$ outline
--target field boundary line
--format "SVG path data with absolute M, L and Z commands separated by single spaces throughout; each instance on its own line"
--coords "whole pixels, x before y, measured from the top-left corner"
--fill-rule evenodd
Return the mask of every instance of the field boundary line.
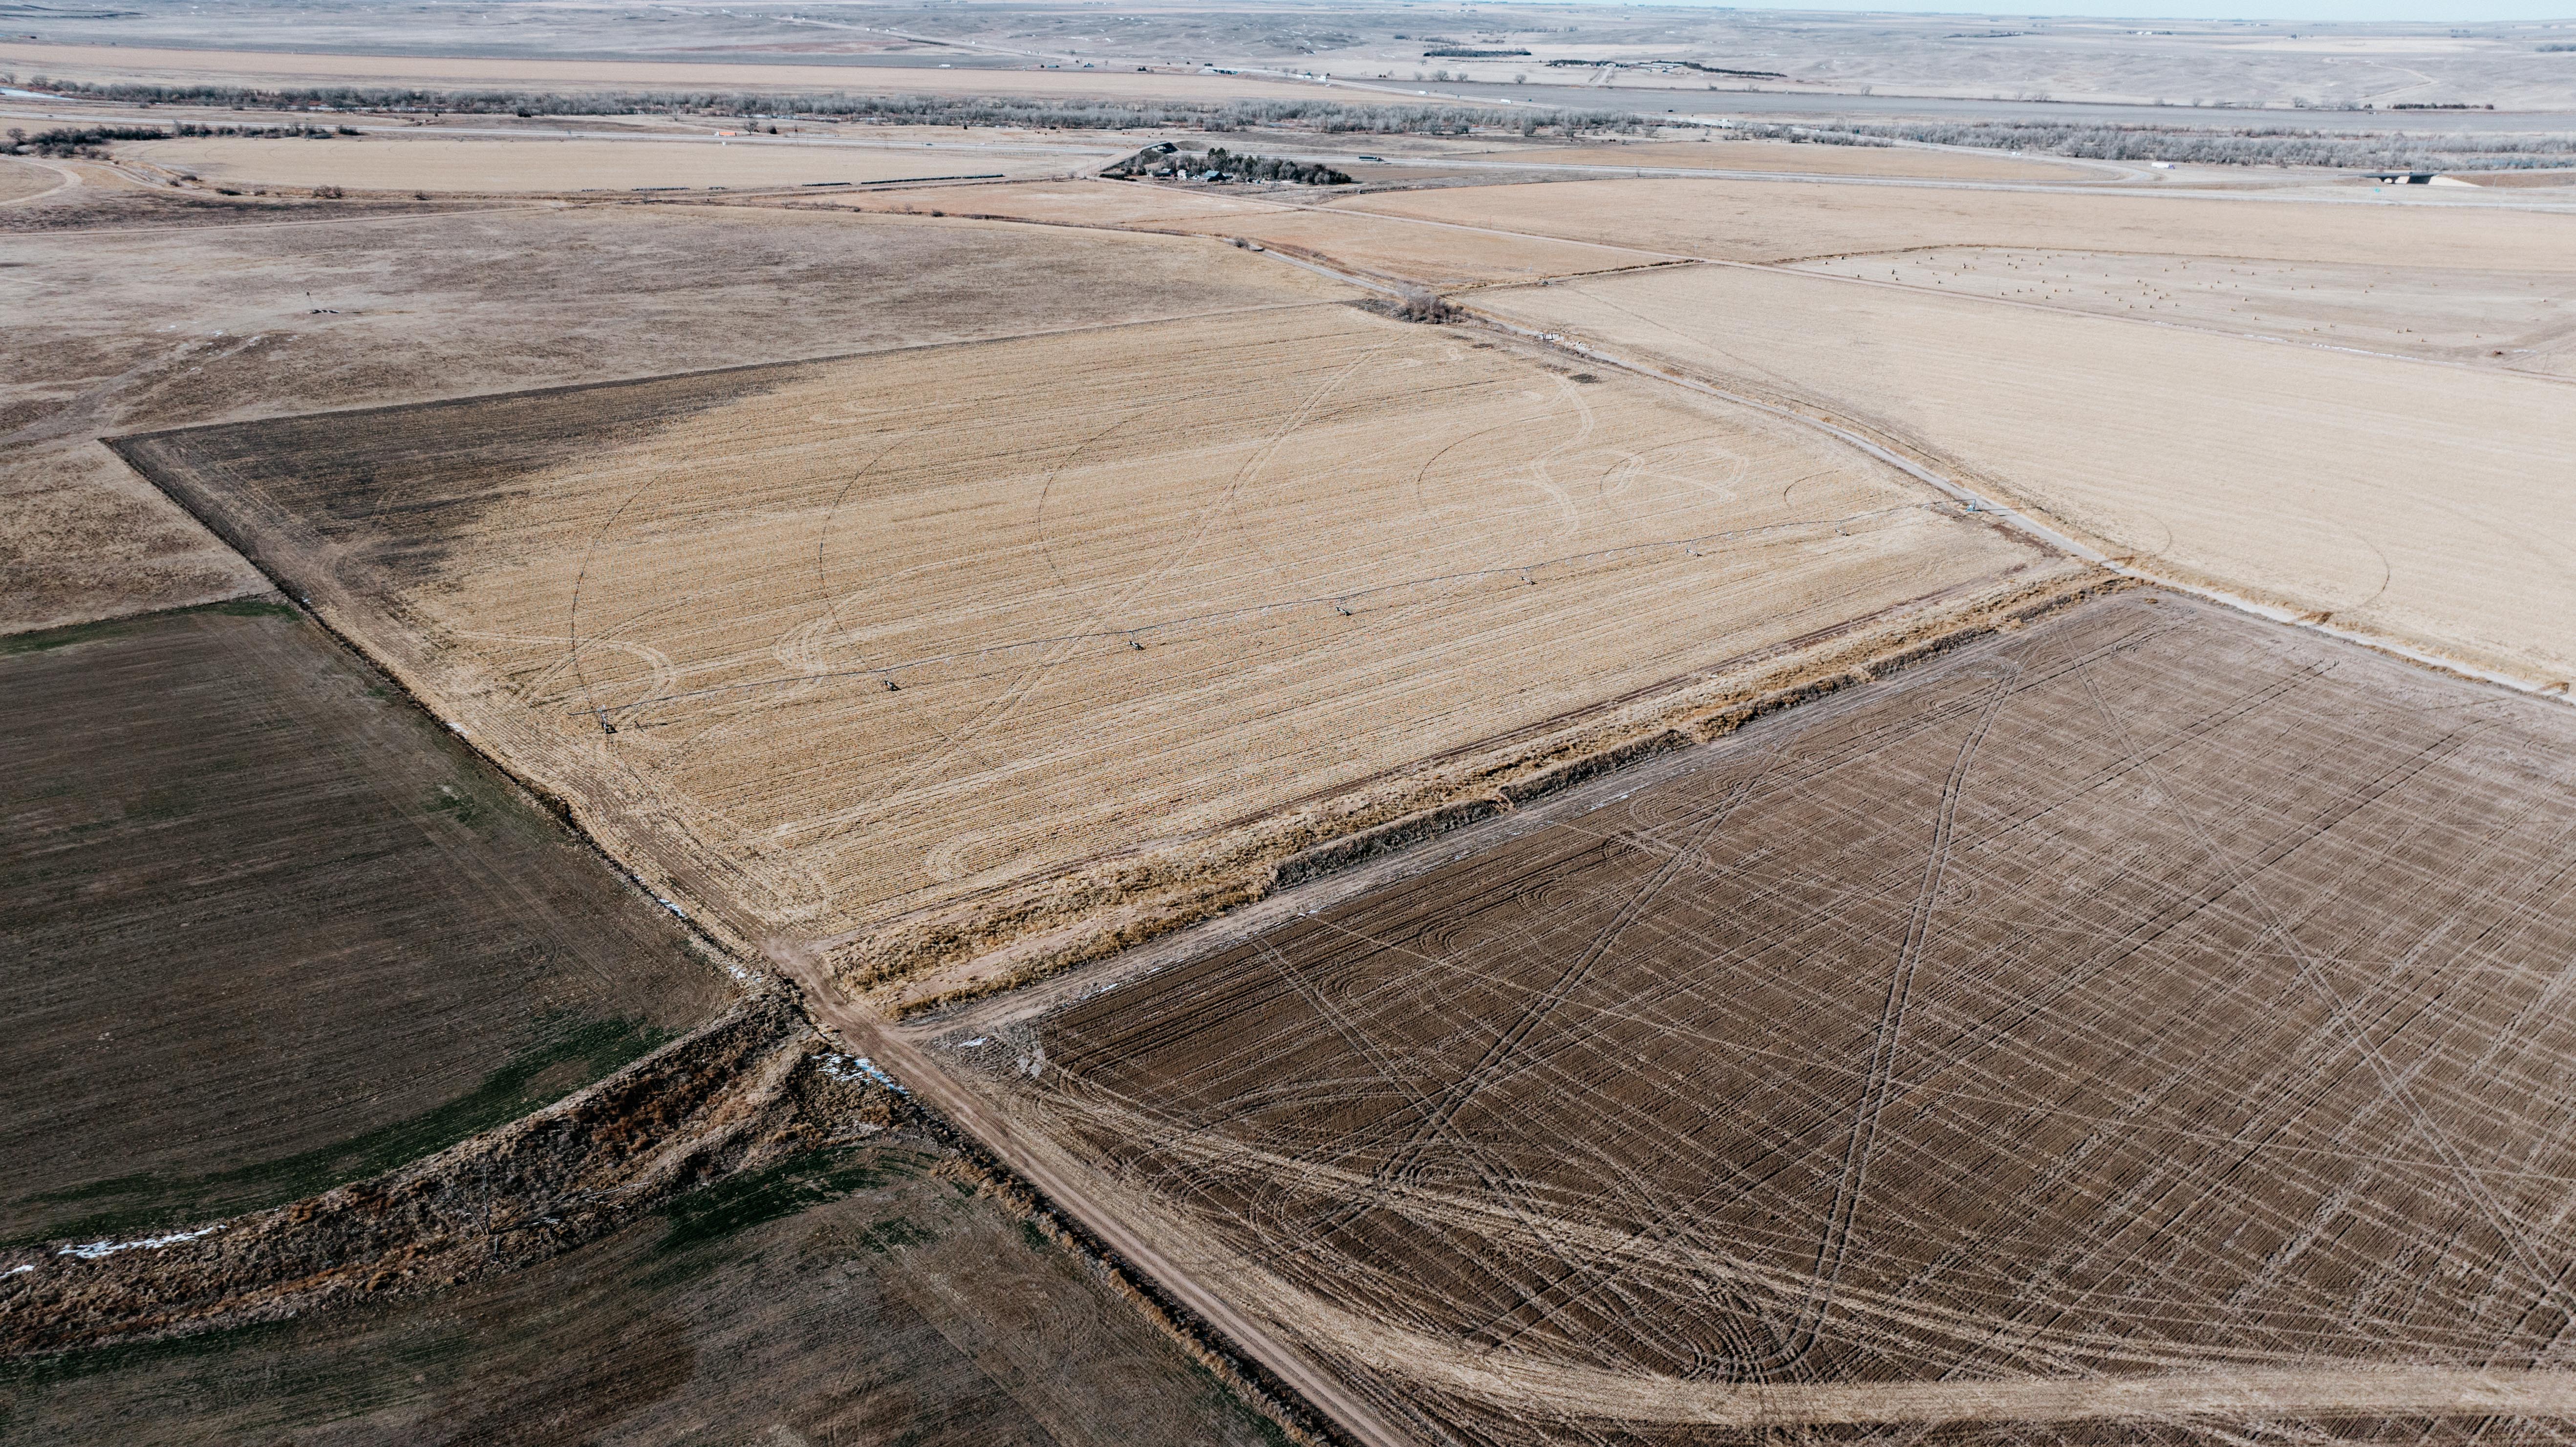
M 1180 1270 L 1150 1242 L 1035 1158 L 1008 1123 L 932 1064 L 908 1036 L 858 1008 L 839 987 L 827 962 L 815 951 L 772 955 L 829 1034 L 862 1046 L 878 1064 L 889 1067 L 928 1106 L 989 1153 L 1040 1198 L 1096 1236 L 1112 1263 L 1131 1265 L 1236 1352 L 1274 1376 L 1321 1417 L 1364 1447 L 1407 1447 L 1412 1442 L 1305 1356 L 1289 1350 L 1219 1295 Z
M 1814 262 L 1925 251 L 2006 249 L 1987 243 L 1953 243 L 1807 255 L 1766 262 L 1650 249 L 1535 232 L 1315 203 L 1267 202 L 1262 203 L 1299 211 L 1369 216 L 1427 226 L 1522 239 L 1607 248 L 1660 258 L 1654 263 L 1546 278 L 1498 280 L 1449 289 L 1454 292 L 1520 289 L 1685 264 L 1803 277 L 1898 291 L 1911 296 L 1953 299 L 1970 303 L 2011 307 L 2069 319 L 2123 323 L 2265 344 L 2312 349 L 2397 362 L 2457 369 L 2483 375 L 2500 370 L 2522 377 L 2576 386 L 2576 379 L 2514 368 L 2492 369 L 2469 363 L 2173 323 L 2154 319 L 2083 311 L 2010 298 L 1948 293 L 1906 284 L 1799 269 Z M 2270 258 L 2193 253 L 2210 259 L 2266 264 Z M 2114 255 L 2160 255 L 2165 253 L 2093 252 Z
M 382 403 L 221 422 L 187 424 L 136 432 L 103 435 L 97 439 L 131 463 L 124 444 L 162 441 L 194 434 L 324 418 L 359 418 L 573 394 L 776 369 L 781 370 L 931 352 L 1273 312 L 1344 306 L 1348 301 L 1318 299 L 1260 304 L 1122 321 L 1082 324 L 997 335 L 657 373 L 650 373 L 491 392 L 465 393 L 406 402 Z
M 1820 430 L 1924 483 L 1979 514 L 1986 514 L 2059 552 L 2130 579 L 2182 593 L 2276 623 L 2307 629 L 2424 667 L 2562 705 L 2574 703 L 2566 680 L 2538 680 L 2491 669 L 2379 635 L 2343 627 L 2307 612 L 2139 566 L 2132 555 L 2115 557 L 2079 540 L 2023 510 L 2001 503 L 1866 437 L 1819 406 L 1814 413 L 1724 388 L 1695 376 L 1635 360 L 1587 342 L 1512 322 L 1469 306 L 1464 309 L 1476 322 L 1522 339 L 1645 378 L 1748 407 Z
M 2016 572 L 1929 594 L 1855 624 L 1681 675 L 1617 700 L 1412 764 L 1379 778 L 1244 817 L 1187 842 L 1106 853 L 1067 869 L 816 942 L 850 986 L 879 995 L 872 1007 L 904 1022 L 1057 976 L 1262 901 L 1292 886 L 1360 864 L 1726 734 L 1759 717 L 1885 674 L 2132 581 L 2090 568 L 2029 576 Z

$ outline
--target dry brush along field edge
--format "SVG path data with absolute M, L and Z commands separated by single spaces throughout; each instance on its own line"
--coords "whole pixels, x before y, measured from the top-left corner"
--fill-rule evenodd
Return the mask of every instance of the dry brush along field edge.
M 736 1216 L 762 1220 L 782 1172 L 789 1201 L 813 1194 L 797 1174 L 856 1145 L 910 1139 L 933 1159 L 929 1174 L 995 1203 L 1049 1249 L 1065 1253 L 1108 1292 L 1290 1440 L 1319 1447 L 1331 1438 L 1295 1393 L 1057 1204 L 1034 1192 L 976 1139 L 920 1106 L 869 1057 L 849 1055 L 816 1033 L 806 999 L 771 983 L 712 1022 L 560 1102 L 399 1169 L 286 1205 L 129 1240 L 62 1240 L 0 1254 L 0 1362 L 70 1360 L 64 1354 L 197 1337 L 323 1313 L 420 1299 L 525 1273 L 672 1209 L 722 1228 Z M 896 1222 L 885 1242 L 905 1245 L 914 1229 Z M 948 1308 L 973 1317 L 980 1307 L 959 1301 Z

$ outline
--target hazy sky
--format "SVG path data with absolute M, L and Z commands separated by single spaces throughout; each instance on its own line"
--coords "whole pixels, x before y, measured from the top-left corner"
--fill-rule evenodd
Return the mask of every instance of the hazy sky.
M 1797 0 L 1777 6 L 1744 5 L 1740 8 L 1926 12 L 1971 15 L 2062 15 L 2083 16 L 2445 22 L 2455 24 L 2486 20 L 2576 19 L 2576 0 L 2379 0 L 2053 0 L 2033 10 L 1985 9 L 1951 0 L 1941 3 L 1912 3 L 1902 0 Z

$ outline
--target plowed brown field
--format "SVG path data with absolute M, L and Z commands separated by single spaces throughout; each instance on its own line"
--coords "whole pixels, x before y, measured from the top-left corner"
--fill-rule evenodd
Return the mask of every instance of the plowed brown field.
M 681 1198 L 661 1214 L 532 1267 L 433 1294 L 354 1306 L 247 1329 L 0 1364 L 0 1431 L 11 1443 L 202 1447 L 293 1441 L 301 1447 L 360 1447 L 388 1443 L 642 1446 L 690 1441 L 780 1447 L 901 1442 L 914 1447 L 1124 1447 L 1141 1443 L 1252 1447 L 1281 1440 L 1079 1260 L 1014 1221 L 988 1197 L 961 1196 L 944 1154 L 916 1137 L 807 1156 Z
M 1699 686 L 1771 651 L 2071 572 L 2063 561 L 1954 514 L 1901 476 L 1793 424 L 1333 305 L 362 414 L 332 414 L 128 439 L 123 449 L 378 653 L 481 743 L 562 794 L 612 849 L 743 939 L 837 947 L 862 978 L 912 968 L 874 926 L 1128 851 L 1159 849 L 1156 879 L 1177 886 L 1212 859 L 1238 868 L 1481 786 L 1418 766 L 1495 740 L 1545 759 L 1554 722 Z M 1138 874 L 1068 902 L 999 913 L 1002 934 L 1117 904 Z
M 2558 1003 L 2576 941 L 2576 723 L 2562 710 L 2156 591 L 2094 601 L 1506 822 L 1357 896 L 1289 909 L 1265 932 L 1104 992 L 1065 982 L 1072 1002 L 1031 1020 L 1004 999 L 939 1027 L 946 1068 L 1015 1120 L 1016 1139 L 1149 1235 L 1197 1278 L 1329 1363 L 1420 1440 L 1484 1443 L 1713 1441 L 1949 1426 L 1952 1439 L 2441 1437 L 2576 1413 L 2568 1350 L 2576 1026 Z
M 270 600 L 0 640 L 0 1013 L 0 1108 L 10 1121 L 9 1169 L 0 1175 L 0 1241 L 131 1237 L 279 1204 L 397 1166 L 567 1094 L 720 1010 L 732 987 L 670 917 L 305 619 Z

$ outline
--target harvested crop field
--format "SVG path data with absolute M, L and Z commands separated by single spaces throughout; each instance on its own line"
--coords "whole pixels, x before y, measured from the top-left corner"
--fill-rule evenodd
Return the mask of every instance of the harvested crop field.
M 240 559 L 92 440 L 104 434 L 340 407 L 379 404 L 1348 296 L 1349 291 L 1296 268 L 1199 239 L 759 207 L 688 205 L 519 206 L 382 215 L 343 201 L 242 207 L 238 225 L 167 226 L 126 203 L 165 198 L 133 191 L 65 215 L 84 232 L 13 236 L 0 289 L 0 531 L 0 630 L 40 627 L 237 595 L 260 582 Z M 194 203 L 220 221 L 236 213 L 210 196 Z
M 0 999 L 12 1026 L 0 1048 L 14 1148 L 0 1199 L 0 1239 L 130 1235 L 293 1199 L 404 1162 L 570 1092 L 710 1015 L 731 993 L 715 962 L 604 862 L 307 621 L 275 602 L 255 602 L 0 639 Z
M 1615 247 L 1431 226 L 1267 199 L 1235 198 L 1137 183 L 1093 182 L 912 188 L 851 198 L 853 209 L 1002 217 L 1062 225 L 1120 227 L 1244 239 L 1375 277 L 1443 288 L 1597 272 L 1650 263 L 1655 259 Z
M 918 911 L 975 900 L 1111 855 L 1177 889 L 1215 862 L 1249 868 L 1327 835 L 1496 785 L 1494 773 L 1422 774 L 1426 759 L 1548 756 L 1564 728 L 1644 728 L 1664 695 L 1717 686 L 1753 661 L 1866 626 L 1908 627 L 2079 571 L 2000 530 L 1963 518 L 1898 473 L 1794 424 L 1336 304 L 358 414 L 329 414 L 124 439 L 120 449 L 366 644 L 480 743 L 563 795 L 613 851 L 743 941 L 827 950 L 860 981 L 910 974 L 948 928 Z M 994 915 L 1005 930 L 1065 922 L 1035 905 Z
M 215 183 L 485 193 L 788 187 L 819 183 L 857 183 L 980 174 L 1050 175 L 1110 159 L 1118 152 L 1106 146 L 1090 157 L 1064 149 L 938 149 L 921 146 L 817 144 L 786 140 L 645 138 L 612 141 L 372 136 L 328 141 L 224 138 L 157 141 L 119 147 L 118 154 Z
M 2053 191 L 1816 184 L 1706 179 L 1631 179 L 1376 193 L 1338 202 L 1338 207 L 1715 259 L 1770 263 L 1934 247 L 2009 247 L 2056 251 L 2119 252 L 2360 265 L 2430 266 L 2527 273 L 2554 278 L 2563 289 L 2576 274 L 2576 215 L 2522 211 L 2454 210 L 2243 198 L 2222 199 L 2096 189 Z
M 932 210 L 1066 225 L 1171 229 L 1272 214 L 1274 207 L 1249 198 L 1134 182 L 1089 179 L 1077 181 L 1016 182 L 954 187 L 927 186 L 829 199 L 858 210 L 924 213 Z
M 2455 267 L 2264 262 L 2189 256 L 2057 252 L 1991 247 L 1911 251 L 1803 264 L 1801 270 L 2054 308 L 2498 368 L 2576 376 L 2576 278 Z
M 2180 581 L 2221 588 L 2541 685 L 2576 677 L 2576 651 L 2563 622 L 2576 614 L 2576 580 L 2563 539 L 2576 535 L 2568 459 L 2576 454 L 2576 395 L 2564 381 L 2274 343 L 1769 270 L 1694 266 L 1479 294 L 1479 308 L 1748 391 L 1799 399 L 2060 523 L 2110 553 Z
M 1006 1116 L 1020 1145 L 1347 1382 L 1417 1440 L 1478 1443 L 1715 1441 L 1945 1428 L 1948 1440 L 2446 1438 L 2576 1411 L 2565 1341 L 2576 1026 L 2557 1002 L 2576 937 L 2576 716 L 2320 637 L 2143 588 L 2089 601 L 1370 871 L 1272 901 L 1258 933 L 1228 924 L 1157 973 L 1067 977 L 1041 1011 L 1007 996 L 919 1030 L 948 1073 Z
M 432 1443 L 908 1443 L 931 1447 L 1168 1443 L 1253 1447 L 1276 1438 L 1086 1266 L 961 1186 L 940 1150 L 902 1135 L 853 1150 L 819 1152 L 696 1193 L 616 1234 L 539 1265 L 436 1295 L 197 1337 L 0 1364 L 0 1436 L 24 1444 Z
M 1652 263 L 1653 259 L 1616 247 L 1432 227 L 1317 208 L 1265 208 L 1267 215 L 1162 222 L 1171 229 L 1247 238 L 1295 255 L 1310 255 L 1362 273 L 1437 287 L 1464 286 L 1606 271 Z

